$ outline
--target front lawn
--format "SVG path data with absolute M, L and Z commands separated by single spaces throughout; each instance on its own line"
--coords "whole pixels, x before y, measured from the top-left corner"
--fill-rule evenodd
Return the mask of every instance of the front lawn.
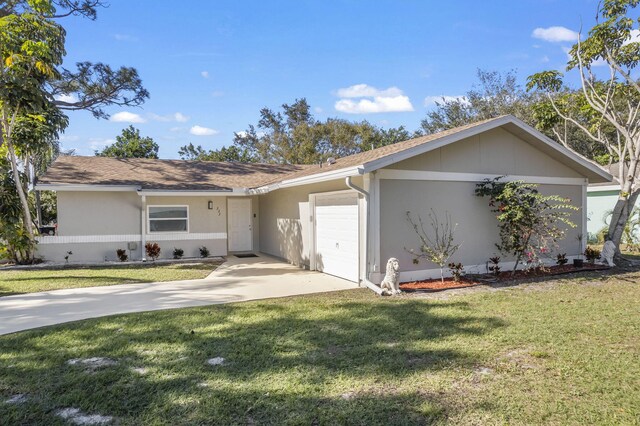
M 195 261 L 191 263 L 165 264 L 155 265 L 151 263 L 119 266 L 91 267 L 82 268 L 78 267 L 67 267 L 47 269 L 15 270 L 0 270 L 0 297 L 9 295 L 72 288 L 99 286 L 108 286 L 122 284 L 185 280 L 206 278 L 220 262 L 207 262 Z
M 639 272 L 613 277 L 577 278 L 499 291 L 477 292 L 440 301 L 409 297 L 381 298 L 365 289 L 283 299 L 117 316 L 86 321 L 0 337 L 0 417 L 6 424 L 62 424 L 62 415 L 91 415 L 123 425 L 154 424 L 423 424 L 427 423 L 480 424 L 636 424 L 640 423 L 640 295 Z

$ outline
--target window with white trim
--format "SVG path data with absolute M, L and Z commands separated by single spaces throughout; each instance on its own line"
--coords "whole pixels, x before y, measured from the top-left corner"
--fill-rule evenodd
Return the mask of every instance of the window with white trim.
M 188 206 L 173 205 L 169 206 L 159 206 L 148 206 L 147 212 L 148 222 L 148 233 L 175 232 L 188 232 L 189 226 L 188 222 L 189 218 Z

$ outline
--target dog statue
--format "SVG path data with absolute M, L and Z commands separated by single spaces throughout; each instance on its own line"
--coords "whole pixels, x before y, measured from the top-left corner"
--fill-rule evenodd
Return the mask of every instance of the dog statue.
M 383 280 L 380 285 L 382 291 L 381 295 L 394 295 L 402 293 L 399 287 L 399 261 L 395 258 L 390 258 L 387 262 L 385 276 Z

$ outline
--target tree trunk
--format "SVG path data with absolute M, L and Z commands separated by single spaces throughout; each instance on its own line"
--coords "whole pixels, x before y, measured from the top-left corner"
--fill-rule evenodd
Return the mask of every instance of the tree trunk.
M 33 223 L 26 194 L 20 178 L 14 147 L 10 139 L 7 139 L 5 142 L 7 145 L 14 180 L 22 207 L 23 221 L 23 226 L 28 235 L 31 242 L 34 242 Z M 33 251 L 30 247 L 25 255 L 27 263 L 33 261 Z
M 616 255 L 620 255 L 620 245 L 628 221 L 637 199 L 640 194 L 640 190 L 636 190 L 627 197 L 620 197 L 615 205 L 609 227 L 608 236 L 611 241 L 615 244 L 616 250 Z
M 42 227 L 44 225 L 42 221 L 42 211 L 40 195 L 40 191 L 34 189 L 35 204 L 36 210 L 36 217 L 37 225 L 38 227 Z

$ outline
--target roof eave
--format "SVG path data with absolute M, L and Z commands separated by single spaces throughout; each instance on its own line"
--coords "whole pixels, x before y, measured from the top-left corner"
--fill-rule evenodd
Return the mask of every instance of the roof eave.
M 297 186 L 318 183 L 354 176 L 360 175 L 364 173 L 364 165 L 358 165 L 334 170 L 327 172 L 319 173 L 292 179 L 285 180 L 267 185 L 248 190 L 248 193 L 252 195 L 264 194 L 273 191 L 277 189 Z

